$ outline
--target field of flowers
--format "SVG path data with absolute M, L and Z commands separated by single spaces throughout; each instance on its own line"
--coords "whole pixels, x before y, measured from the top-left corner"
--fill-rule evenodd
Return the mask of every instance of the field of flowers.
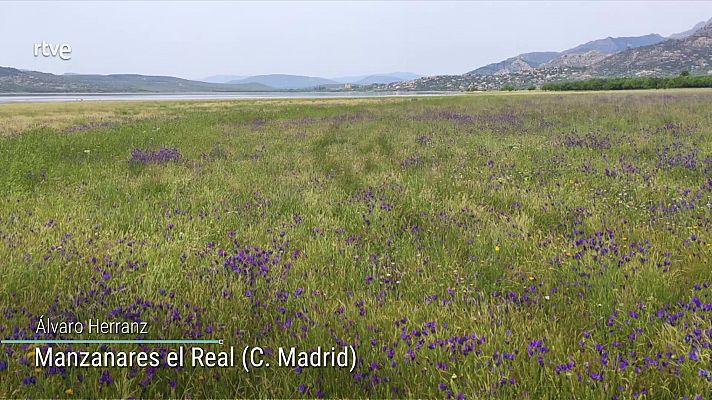
M 712 91 L 699 90 L 569 94 L 486 94 L 458 96 L 338 100 L 292 100 L 0 105 L 0 339 L 68 339 L 85 337 L 34 334 L 40 316 L 61 320 L 147 321 L 151 339 L 224 339 L 226 346 L 298 347 L 305 350 L 353 345 L 358 353 L 357 368 L 260 368 L 248 373 L 239 368 L 37 368 L 30 345 L 0 344 L 0 398 L 172 397 L 266 397 L 686 399 L 712 398 Z M 102 350 L 168 349 L 163 345 L 116 344 Z M 100 345 L 59 345 L 57 351 L 98 349 Z

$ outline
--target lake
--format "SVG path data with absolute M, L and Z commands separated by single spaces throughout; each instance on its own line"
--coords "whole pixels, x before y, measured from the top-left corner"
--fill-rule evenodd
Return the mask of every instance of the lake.
M 278 99 L 301 98 L 353 98 L 376 97 L 419 96 L 452 95 L 457 94 L 453 92 L 231 92 L 229 93 L 80 93 L 38 94 L 0 94 L 0 103 L 74 102 L 85 101 L 129 101 L 182 100 L 214 100 L 237 99 Z

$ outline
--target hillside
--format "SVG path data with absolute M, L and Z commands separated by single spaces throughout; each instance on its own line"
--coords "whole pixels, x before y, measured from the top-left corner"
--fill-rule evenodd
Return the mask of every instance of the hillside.
M 711 18 L 707 21 L 702 21 L 698 23 L 690 29 L 685 31 L 673 34 L 668 37 L 668 38 L 673 39 L 683 39 L 688 37 L 692 35 L 698 31 L 703 28 L 708 24 L 712 24 L 712 18 Z
M 250 76 L 226 75 L 213 75 L 200 80 L 204 82 L 217 83 L 226 83 L 230 82 L 241 83 L 246 83 L 255 82 L 265 84 L 272 87 L 288 90 L 295 89 L 305 89 L 324 86 L 334 88 L 334 84 L 349 84 L 360 85 L 385 84 L 416 79 L 422 77 L 420 75 L 408 72 L 392 72 L 390 73 L 379 73 L 367 75 L 344 76 L 332 78 L 309 76 L 278 74 Z
M 492 75 L 516 73 L 523 73 L 538 68 L 571 66 L 576 67 L 584 67 L 598 61 L 605 55 L 612 54 L 629 49 L 659 43 L 667 39 L 657 34 L 649 34 L 649 35 L 629 37 L 611 37 L 590 41 L 566 50 L 559 52 L 554 51 L 525 53 L 507 59 L 500 62 L 489 64 L 466 73 L 465 75 Z
M 702 27 L 696 26 L 690 30 L 676 35 L 683 39 L 667 39 L 655 34 L 632 37 L 609 38 L 591 41 L 559 53 L 528 53 L 479 68 L 462 75 L 447 75 L 433 76 L 405 82 L 399 82 L 387 85 L 373 85 L 376 90 L 496 90 L 509 87 L 519 89 L 537 87 L 549 82 L 558 82 L 607 77 L 644 76 L 675 76 L 686 70 L 695 75 L 712 75 L 712 21 Z M 532 62 L 531 54 L 540 57 Z M 546 62 L 535 63 L 550 56 Z
M 359 85 L 367 85 L 381 83 L 391 83 L 403 81 L 404 79 L 399 78 L 391 75 L 370 75 L 351 83 Z
M 655 45 L 632 49 L 610 56 L 593 65 L 591 69 L 593 75 L 600 76 L 661 76 L 678 74 L 683 71 L 688 71 L 694 74 L 707 74 L 712 73 L 712 24 L 708 24 L 693 34 L 683 39 L 671 39 Z
M 576 53 L 564 54 L 548 62 L 541 65 L 541 68 L 572 67 L 581 68 L 589 66 L 606 58 L 609 55 L 599 51 L 592 50 L 582 53 Z
M 496 63 L 489 64 L 464 74 L 467 75 L 491 75 L 512 73 L 516 73 L 536 68 L 545 63 L 559 56 L 560 53 L 556 52 L 532 52 L 518 55 Z
M 647 46 L 659 43 L 666 40 L 665 38 L 657 34 L 649 34 L 649 35 L 629 37 L 609 37 L 588 42 L 570 49 L 563 51 L 562 54 L 566 54 L 583 53 L 593 51 L 602 53 L 611 54 L 623 51 L 632 48 Z
M 64 92 L 87 93 L 134 92 L 217 92 L 240 91 L 268 91 L 273 89 L 267 86 L 259 84 L 219 84 L 195 81 L 165 76 L 151 76 L 132 74 L 100 75 L 83 75 L 79 74 L 63 75 L 58 75 L 33 71 L 25 71 L 7 67 L 0 67 L 0 93 L 60 93 Z
M 236 75 L 214 75 L 203 78 L 199 80 L 203 82 L 214 83 L 226 83 L 230 81 L 239 80 L 246 78 L 248 76 Z
M 329 85 L 338 85 L 338 82 L 323 78 L 297 75 L 277 74 L 270 74 L 266 75 L 259 75 L 237 80 L 228 81 L 229 84 L 256 84 L 265 85 L 275 89 L 306 89 Z

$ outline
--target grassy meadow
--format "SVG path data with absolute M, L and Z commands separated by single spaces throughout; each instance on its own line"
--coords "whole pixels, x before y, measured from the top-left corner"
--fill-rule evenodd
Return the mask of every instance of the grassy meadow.
M 88 336 L 34 334 L 40 316 L 61 320 L 147 321 L 151 339 L 225 339 L 225 346 L 297 347 L 304 350 L 354 345 L 358 356 L 357 369 L 321 368 L 186 368 L 36 368 L 31 345 L 0 344 L 0 398 L 92 398 L 317 397 L 382 398 L 653 399 L 710 398 L 712 385 L 712 91 L 703 89 L 606 93 L 478 94 L 457 96 L 356 99 L 0 104 L 0 339 L 70 339 Z M 162 345 L 119 345 L 104 350 L 155 350 Z M 97 350 L 99 345 L 59 345 L 56 350 Z

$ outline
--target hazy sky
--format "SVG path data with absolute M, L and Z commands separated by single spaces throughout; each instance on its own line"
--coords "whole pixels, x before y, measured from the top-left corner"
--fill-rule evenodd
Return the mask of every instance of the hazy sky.
M 477 67 L 527 51 L 562 50 L 587 41 L 608 36 L 628 36 L 655 33 L 667 35 L 688 29 L 696 23 L 712 17 L 712 1 L 682 2 L 644 1 L 626 2 L 334 2 L 115 2 L 0 2 L 0 65 L 58 73 L 133 73 L 171 75 L 189 78 L 199 78 L 216 74 L 246 75 L 272 73 L 286 73 L 331 77 L 395 71 L 410 71 L 426 75 L 463 73 Z M 33 44 L 44 40 L 53 44 L 66 43 L 72 45 L 72 59 L 33 57 Z

